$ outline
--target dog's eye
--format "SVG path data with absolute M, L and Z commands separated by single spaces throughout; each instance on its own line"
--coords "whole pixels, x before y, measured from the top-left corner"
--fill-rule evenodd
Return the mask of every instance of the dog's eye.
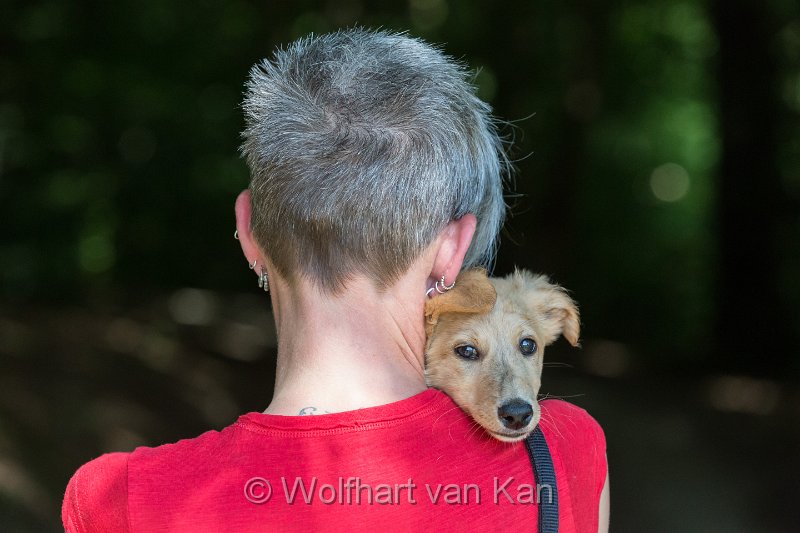
M 525 355 L 530 355 L 536 352 L 537 348 L 537 344 L 535 340 L 529 338 L 525 338 L 520 341 L 519 346 L 521 353 Z
M 470 345 L 460 345 L 455 347 L 455 353 L 459 356 L 465 359 L 472 360 L 477 360 L 479 356 L 479 352 L 474 346 Z

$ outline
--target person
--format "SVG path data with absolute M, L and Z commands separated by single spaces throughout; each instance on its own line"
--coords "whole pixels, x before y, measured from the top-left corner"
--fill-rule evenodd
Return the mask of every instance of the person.
M 466 69 L 435 47 L 407 35 L 355 28 L 298 40 L 251 69 L 243 107 L 247 119 L 242 150 L 252 173 L 250 187 L 235 200 L 236 236 L 260 286 L 269 292 L 278 334 L 277 365 L 273 397 L 264 413 L 247 413 L 226 428 L 172 444 L 103 455 L 80 468 L 69 482 L 61 514 L 68 532 L 107 531 L 431 530 L 536 530 L 540 498 L 553 497 L 537 485 L 523 443 L 501 443 L 486 434 L 442 392 L 425 388 L 423 307 L 433 287 L 449 287 L 463 268 L 491 263 L 504 213 L 503 180 L 506 170 L 504 148 L 488 106 L 476 96 Z M 542 401 L 542 431 L 551 451 L 556 474 L 560 531 L 607 531 L 608 487 L 604 436 L 598 424 L 582 409 L 561 401 Z

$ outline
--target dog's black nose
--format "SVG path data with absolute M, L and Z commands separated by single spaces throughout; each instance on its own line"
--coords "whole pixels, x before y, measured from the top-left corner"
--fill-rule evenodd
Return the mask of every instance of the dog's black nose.
M 528 403 L 519 399 L 515 399 L 506 403 L 498 408 L 498 416 L 505 427 L 515 430 L 520 429 L 528 425 L 531 420 L 533 412 L 532 406 Z

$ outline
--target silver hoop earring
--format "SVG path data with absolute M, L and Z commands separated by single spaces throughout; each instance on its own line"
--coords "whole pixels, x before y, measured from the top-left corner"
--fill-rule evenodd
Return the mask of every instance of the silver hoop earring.
M 248 264 L 249 268 L 249 269 L 253 270 L 255 268 L 257 261 L 258 260 L 254 260 L 252 264 Z
M 448 286 L 445 282 L 445 275 L 443 275 L 441 279 L 435 283 L 434 289 L 440 294 L 443 294 L 448 291 L 455 287 L 455 281 Z
M 269 283 L 268 276 L 266 271 L 262 266 L 261 271 L 259 278 L 258 286 L 264 290 L 265 292 L 269 292 Z
M 239 230 L 235 230 L 234 234 L 234 238 L 235 240 L 239 240 L 238 231 Z

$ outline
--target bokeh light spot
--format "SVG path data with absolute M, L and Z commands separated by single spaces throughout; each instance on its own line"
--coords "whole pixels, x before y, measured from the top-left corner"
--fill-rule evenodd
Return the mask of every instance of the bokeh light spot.
M 170 312 L 176 322 L 187 325 L 206 325 L 212 322 L 216 318 L 217 312 L 217 307 L 216 298 L 212 292 L 197 289 L 189 288 L 185 288 L 177 291 L 172 295 L 169 301 L 169 306 Z
M 713 379 L 709 384 L 707 390 L 708 399 L 711 406 L 721 411 L 766 415 L 774 411 L 778 405 L 780 396 L 780 389 L 779 385 L 771 381 L 743 376 L 720 376 Z
M 687 171 L 680 165 L 673 163 L 666 163 L 653 170 L 650 179 L 650 187 L 653 194 L 657 199 L 666 202 L 675 202 L 681 199 L 688 193 L 690 186 L 690 179 Z
M 79 261 L 83 270 L 92 273 L 100 273 L 109 270 L 113 265 L 115 261 L 115 253 L 111 239 L 110 233 L 103 231 L 90 234 L 84 236 L 79 243 L 78 249 Z

